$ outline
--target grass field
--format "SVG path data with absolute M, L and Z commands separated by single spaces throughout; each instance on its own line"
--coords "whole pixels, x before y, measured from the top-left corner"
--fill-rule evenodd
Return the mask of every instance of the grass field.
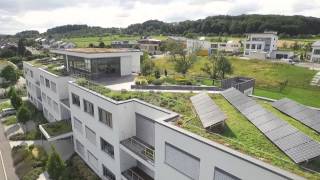
M 112 41 L 119 41 L 124 40 L 135 41 L 141 38 L 140 36 L 118 35 L 108 35 L 110 36 L 98 37 L 86 37 L 74 38 L 62 39 L 65 41 L 69 42 L 73 42 L 77 47 L 82 48 L 88 47 L 90 43 L 94 44 L 94 45 L 98 46 L 101 41 L 105 43 L 105 45 L 110 45 Z M 160 36 L 152 36 L 152 38 L 163 40 L 167 39 L 167 36 L 163 36 L 159 35 Z
M 301 103 L 311 106 L 320 107 L 320 98 L 320 88 L 310 86 L 309 84 L 311 80 L 316 73 L 316 71 L 310 70 L 306 68 L 280 63 L 274 63 L 265 61 L 253 60 L 243 60 L 238 58 L 230 57 L 230 61 L 233 67 L 233 73 L 229 76 L 245 76 L 252 77 L 256 79 L 256 84 L 255 95 L 263 96 L 275 99 L 279 99 L 283 97 L 287 97 L 295 100 Z M 207 57 L 199 57 L 197 61 L 188 72 L 188 75 L 197 76 L 208 76 L 202 72 L 201 69 L 207 61 Z M 173 65 L 168 58 L 164 58 L 155 60 L 156 67 L 163 71 L 166 69 L 170 75 L 175 73 Z M 288 80 L 288 83 L 284 90 L 280 92 L 279 83 Z

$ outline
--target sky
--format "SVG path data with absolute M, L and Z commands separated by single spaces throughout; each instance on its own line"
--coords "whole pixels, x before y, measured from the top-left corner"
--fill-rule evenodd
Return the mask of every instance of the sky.
M 253 14 L 269 14 L 292 15 L 303 15 L 307 16 L 320 17 L 320 0 L 226 0 L 0 0 L 0 34 L 13 34 L 25 30 L 37 30 L 41 32 L 45 32 L 49 28 L 61 25 L 72 24 L 87 24 L 91 26 L 112 27 L 126 27 L 131 24 L 144 22 L 151 19 L 155 19 L 167 22 L 174 22 L 186 20 L 195 20 L 215 15 L 230 15 Z

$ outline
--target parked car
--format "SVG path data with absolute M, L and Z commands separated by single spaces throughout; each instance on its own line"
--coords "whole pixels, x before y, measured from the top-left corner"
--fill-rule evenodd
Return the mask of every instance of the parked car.
M 10 116 L 11 115 L 15 115 L 16 114 L 16 110 L 13 108 L 5 108 L 7 109 L 3 109 L 1 112 L 0 116 L 3 117 Z

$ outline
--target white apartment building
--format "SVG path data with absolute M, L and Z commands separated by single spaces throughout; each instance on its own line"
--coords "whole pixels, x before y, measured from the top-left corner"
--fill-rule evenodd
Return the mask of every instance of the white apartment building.
M 320 63 L 320 41 L 316 41 L 316 42 L 312 44 L 312 51 L 311 58 L 311 62 L 315 62 Z
M 257 33 L 247 34 L 247 38 L 245 42 L 244 43 L 244 56 L 248 57 L 253 58 L 263 59 L 270 58 L 272 52 L 277 50 L 277 45 L 278 37 L 276 32 L 267 32 L 263 33 Z
M 150 104 L 137 99 L 132 99 L 124 101 L 116 101 L 88 89 L 73 82 L 71 77 L 53 74 L 51 69 L 24 61 L 23 65 L 27 82 L 28 99 L 40 109 L 42 109 L 47 119 L 52 122 L 70 118 L 72 123 L 74 148 L 76 152 L 100 178 L 108 180 L 169 180 L 173 179 L 180 180 L 211 180 L 230 179 L 235 180 L 242 179 L 255 180 L 258 176 L 260 180 L 281 179 L 302 179 L 297 176 L 225 146 L 190 132 L 175 125 L 175 121 L 181 116 L 176 113 Z M 64 61 L 70 60 L 71 54 L 67 54 Z M 55 105 L 58 104 L 58 110 Z

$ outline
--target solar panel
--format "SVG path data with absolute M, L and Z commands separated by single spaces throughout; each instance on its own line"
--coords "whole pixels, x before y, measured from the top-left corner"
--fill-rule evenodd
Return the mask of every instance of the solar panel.
M 255 101 L 240 92 L 234 88 L 229 89 L 224 91 L 221 94 L 253 124 L 280 149 L 296 163 L 300 163 L 320 156 L 320 144 L 307 136 L 286 122 L 280 119 L 272 113 L 265 109 Z M 287 98 L 282 101 L 276 101 L 272 106 L 277 106 L 285 108 L 291 108 L 291 112 L 296 112 L 296 114 L 303 112 L 309 112 L 309 115 L 300 116 L 303 120 L 312 119 L 307 122 L 312 123 L 316 123 L 315 120 L 318 116 L 318 114 L 305 109 L 292 103 Z M 319 123 L 312 126 L 316 129 L 320 130 L 320 125 Z
M 298 103 L 292 100 L 287 98 L 283 98 L 283 99 L 276 101 L 272 104 L 272 106 L 284 113 L 290 116 L 304 124 L 319 133 L 320 133 L 320 111 L 313 109 L 310 108 L 304 105 Z
M 207 127 L 213 126 L 224 121 L 226 118 L 226 116 L 220 109 L 206 93 L 201 93 L 191 97 L 190 99 L 201 121 L 204 128 L 209 128 Z

